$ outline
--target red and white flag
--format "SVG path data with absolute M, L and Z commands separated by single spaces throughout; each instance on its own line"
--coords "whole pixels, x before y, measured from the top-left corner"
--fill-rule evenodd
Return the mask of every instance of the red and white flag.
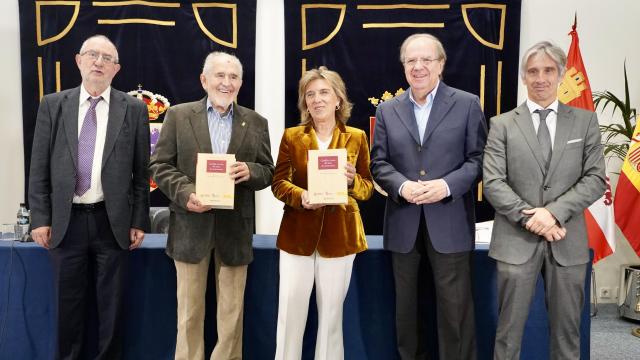
M 577 24 L 576 18 L 569 34 L 573 37 L 567 56 L 567 62 L 565 75 L 559 87 L 558 94 L 559 100 L 565 104 L 584 109 L 594 111 L 594 106 L 591 89 L 579 47 L 579 38 L 576 30 Z M 609 180 L 607 176 L 607 189 L 603 197 L 590 206 L 585 212 L 585 216 L 589 245 L 594 251 L 593 264 L 615 251 L 615 231 L 613 205 L 613 199 Z

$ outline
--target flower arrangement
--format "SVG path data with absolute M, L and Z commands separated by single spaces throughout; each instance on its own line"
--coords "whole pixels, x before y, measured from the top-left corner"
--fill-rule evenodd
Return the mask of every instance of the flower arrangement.
M 400 88 L 394 93 L 396 94 L 392 94 L 388 91 L 385 91 L 381 96 L 380 98 L 371 97 L 369 98 L 368 99 L 373 106 L 376 107 L 381 103 L 385 101 L 387 101 L 395 97 L 400 95 L 406 91 L 402 88 Z

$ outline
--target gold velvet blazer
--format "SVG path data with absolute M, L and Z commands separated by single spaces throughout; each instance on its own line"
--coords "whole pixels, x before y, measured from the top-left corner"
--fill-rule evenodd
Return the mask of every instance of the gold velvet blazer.
M 339 123 L 334 130 L 329 149 L 347 148 L 347 161 L 356 167 L 356 175 L 352 185 L 348 190 L 348 205 L 328 205 L 315 210 L 304 209 L 301 204 L 302 193 L 307 187 L 307 171 L 308 149 L 318 149 L 315 131 L 311 125 L 292 127 L 285 130 L 281 142 L 272 185 L 273 195 L 285 204 L 284 213 L 277 240 L 277 248 L 292 254 L 310 256 L 316 249 L 322 257 L 340 257 L 364 251 L 367 247 L 362 221 L 356 200 L 363 201 L 371 197 L 373 190 L 372 176 L 369 169 L 370 156 L 366 135 L 362 130 Z

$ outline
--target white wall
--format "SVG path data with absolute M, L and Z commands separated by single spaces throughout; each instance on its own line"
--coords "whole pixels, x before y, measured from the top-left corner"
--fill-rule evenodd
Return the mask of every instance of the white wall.
M 640 12 L 640 2 L 633 0 L 606 1 L 598 0 L 522 0 L 521 51 L 540 40 L 550 40 L 567 50 L 570 43 L 569 31 L 576 11 L 578 15 L 578 30 L 581 41 L 581 50 L 593 90 L 608 90 L 621 95 L 623 91 L 622 64 L 626 58 L 632 103 L 640 107 L 640 49 L 637 45 L 640 29 L 637 25 L 637 16 Z M 0 58 L 0 77 L 3 81 L 0 91 L 0 198 L 0 222 L 14 222 L 18 203 L 23 200 L 23 164 L 20 79 L 18 6 L 16 1 L 0 1 L 0 34 L 2 49 L 7 49 Z M 256 66 L 256 109 L 270 120 L 272 151 L 275 160 L 284 122 L 284 20 L 282 0 L 258 0 Z M 619 268 L 620 264 L 640 261 L 630 248 L 627 242 L 618 232 L 616 253 L 596 265 L 598 287 L 608 287 L 614 290 L 618 286 Z M 268 189 L 257 194 L 258 210 L 257 231 L 263 233 L 276 234 L 282 212 L 282 205 L 275 200 Z M 518 90 L 518 98 L 522 102 L 527 94 L 521 85 Z M 609 112 L 600 115 L 601 123 L 611 122 Z M 610 163 L 609 172 L 619 172 L 619 164 Z M 612 175 L 614 186 L 618 178 Z M 609 302 L 615 299 L 602 299 Z
M 24 201 L 24 162 L 22 134 L 22 110 L 20 60 L 20 42 L 18 4 L 16 0 L 10 1 L 0 1 L 0 46 L 3 50 L 0 59 L 0 78 L 2 83 L 0 87 L 0 223 L 15 223 L 19 203 Z

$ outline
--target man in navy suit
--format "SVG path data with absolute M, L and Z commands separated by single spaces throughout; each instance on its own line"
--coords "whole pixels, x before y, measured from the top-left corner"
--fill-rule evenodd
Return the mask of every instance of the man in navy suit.
M 487 134 L 484 116 L 477 96 L 448 86 L 441 81 L 446 58 L 444 48 L 438 39 L 428 34 L 413 34 L 401 45 L 400 56 L 410 88 L 404 93 L 378 106 L 372 151 L 371 169 L 375 180 L 387 193 L 384 226 L 384 247 L 391 251 L 396 294 L 396 322 L 398 349 L 401 359 L 425 359 L 427 355 L 424 345 L 424 324 L 420 323 L 422 309 L 418 308 L 418 290 L 422 283 L 419 269 L 421 261 L 427 261 L 432 269 L 437 305 L 439 359 L 476 359 L 475 326 L 470 274 L 471 252 L 474 248 L 475 222 L 473 188 L 481 174 L 483 150 Z

